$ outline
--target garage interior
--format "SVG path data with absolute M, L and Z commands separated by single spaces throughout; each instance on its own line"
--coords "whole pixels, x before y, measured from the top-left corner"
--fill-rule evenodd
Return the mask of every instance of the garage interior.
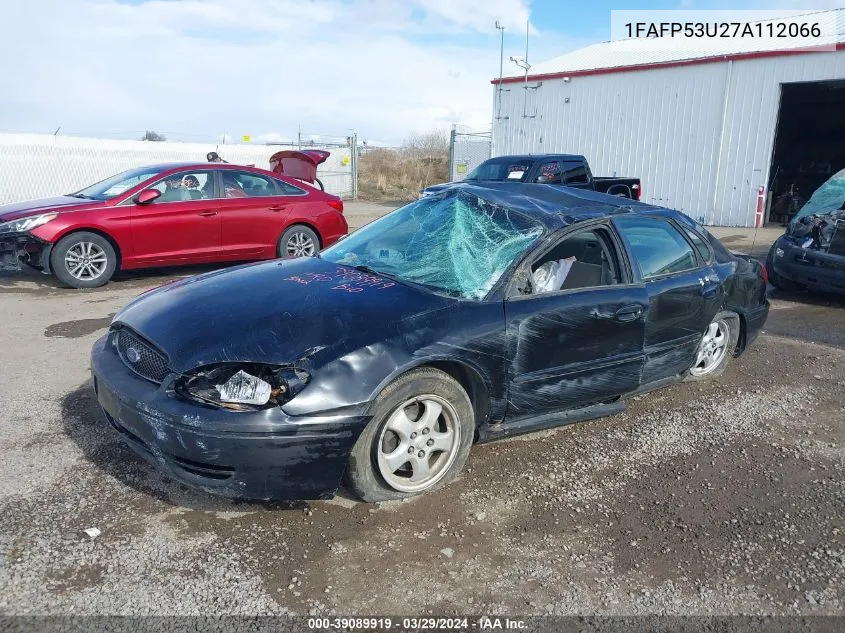
M 769 222 L 784 224 L 795 214 L 818 187 L 834 174 L 845 167 L 845 80 L 823 81 L 782 84 L 779 116 L 776 129 L 773 157 L 769 178 Z

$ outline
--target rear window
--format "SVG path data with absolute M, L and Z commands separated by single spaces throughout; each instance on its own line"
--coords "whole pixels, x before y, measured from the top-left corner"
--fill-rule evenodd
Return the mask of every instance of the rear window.
M 506 158 L 508 159 L 493 159 L 486 161 L 471 171 L 469 175 L 464 179 L 467 181 L 493 181 L 520 180 L 525 174 L 530 166 L 528 161 Z
M 693 269 L 698 266 L 695 254 L 689 243 L 676 228 L 666 221 L 657 218 L 627 216 L 615 218 L 615 224 L 630 246 L 632 254 L 638 265 L 643 278 L 646 279 Z
M 589 182 L 586 167 L 583 162 L 575 161 L 567 161 L 562 163 L 562 179 L 564 184 L 584 184 Z
M 282 195 L 289 195 L 296 196 L 301 195 L 305 195 L 308 193 L 302 189 L 288 183 L 282 180 L 274 179 L 275 183 L 281 192 Z
M 704 262 L 709 263 L 712 259 L 713 252 L 709 245 L 695 232 L 686 228 L 684 228 L 685 233 L 693 244 L 696 250 Z

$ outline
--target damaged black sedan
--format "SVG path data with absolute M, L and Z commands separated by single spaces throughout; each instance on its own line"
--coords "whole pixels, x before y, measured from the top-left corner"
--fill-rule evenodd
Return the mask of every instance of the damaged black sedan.
M 395 210 L 316 256 L 243 266 L 179 281 L 140 296 L 117 314 L 107 336 L 97 342 L 91 355 L 96 394 L 110 424 L 135 451 L 180 482 L 222 495 L 262 499 L 331 498 L 344 478 L 352 493 L 368 501 L 397 499 L 432 490 L 449 482 L 461 471 L 473 443 L 620 412 L 627 396 L 681 381 L 714 377 L 757 336 L 769 312 L 762 267 L 754 261 L 731 254 L 703 228 L 680 213 L 601 194 L 558 187 L 503 183 L 483 186 L 461 185 Z
M 805 289 L 845 294 L 845 168 L 827 180 L 812 196 L 791 220 L 787 230 L 771 247 L 766 263 L 770 283 L 786 292 Z

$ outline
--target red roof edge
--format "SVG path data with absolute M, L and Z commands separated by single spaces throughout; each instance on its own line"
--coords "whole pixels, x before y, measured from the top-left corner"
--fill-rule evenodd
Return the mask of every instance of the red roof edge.
M 528 81 L 548 80 L 569 77 L 633 72 L 663 68 L 704 64 L 731 61 L 744 60 L 800 54 L 827 52 L 833 52 L 830 48 L 826 46 L 800 49 L 793 49 L 739 53 L 693 59 L 661 62 L 631 66 L 622 66 L 541 74 L 528 76 Z M 490 80 L 492 84 L 525 82 L 525 77 L 506 77 L 506 78 Z M 845 50 L 845 42 L 836 43 L 835 50 Z

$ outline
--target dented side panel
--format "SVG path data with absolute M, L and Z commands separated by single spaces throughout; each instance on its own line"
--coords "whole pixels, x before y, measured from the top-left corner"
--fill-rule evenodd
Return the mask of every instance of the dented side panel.
M 644 318 L 648 305 L 648 298 L 643 285 L 627 285 L 515 298 L 506 301 L 508 349 L 510 354 L 509 375 L 508 416 L 518 417 L 589 405 L 637 388 L 640 384 L 643 361 Z
M 687 371 L 693 364 L 700 341 L 708 325 L 723 304 L 724 294 L 723 283 L 712 269 L 707 267 L 648 282 L 649 305 L 645 330 L 645 362 L 643 372 L 643 383 L 659 380 Z M 703 293 L 710 285 L 712 294 L 706 297 Z

